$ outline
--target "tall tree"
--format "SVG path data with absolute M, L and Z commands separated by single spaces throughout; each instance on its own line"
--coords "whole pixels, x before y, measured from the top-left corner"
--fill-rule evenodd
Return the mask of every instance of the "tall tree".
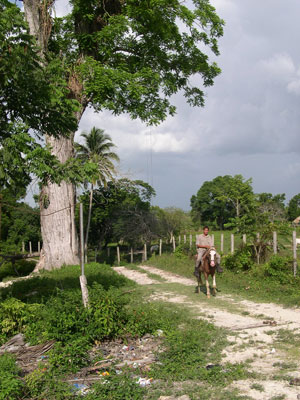
M 221 229 L 224 229 L 224 224 L 228 222 L 230 218 L 234 217 L 235 213 L 233 205 L 225 200 L 220 198 L 221 195 L 228 179 L 228 176 L 219 176 L 210 181 L 205 181 L 196 194 L 191 197 L 192 216 L 195 223 L 198 224 L 214 224 Z
M 256 195 L 257 201 L 257 207 L 260 213 L 266 213 L 269 215 L 269 219 L 273 222 L 286 219 L 286 209 L 284 201 L 285 201 L 285 194 L 281 194 L 273 195 L 270 193 L 266 193 L 264 192 Z
M 222 229 L 223 229 L 225 224 L 235 217 L 239 218 L 254 208 L 255 198 L 251 184 L 251 179 L 246 180 L 240 175 L 231 176 L 229 175 L 224 176 L 219 176 L 210 181 L 205 181 L 197 193 L 198 194 L 192 196 L 191 200 L 192 214 L 195 221 L 200 218 L 200 223 L 214 223 Z
M 94 191 L 94 196 L 95 202 L 91 219 L 91 242 L 96 246 L 102 245 L 106 246 L 109 241 L 118 241 L 122 239 L 134 245 L 142 239 L 147 240 L 157 232 L 153 231 L 155 216 L 151 211 L 150 201 L 155 194 L 154 189 L 148 184 L 140 180 L 132 181 L 125 179 L 120 179 L 107 182 L 107 186 L 101 186 Z M 81 201 L 88 206 L 90 196 L 86 193 L 81 196 Z
M 293 199 L 291 199 L 289 202 L 288 207 L 288 216 L 290 221 L 292 221 L 298 217 L 300 216 L 300 193 L 291 198 Z
M 208 56 L 203 51 L 203 45 L 208 46 L 214 54 L 218 54 L 217 40 L 223 33 L 223 22 L 218 16 L 208 0 L 193 0 L 193 9 L 188 8 L 181 0 L 144 0 L 137 2 L 133 0 L 71 0 L 72 12 L 64 18 L 52 17 L 53 0 L 24 0 L 24 10 L 31 34 L 35 39 L 40 50 L 41 64 L 49 73 L 49 81 L 52 82 L 54 75 L 64 97 L 77 103 L 77 109 L 73 113 L 78 124 L 87 105 L 98 111 L 105 109 L 111 110 L 115 114 L 127 113 L 133 118 L 139 118 L 149 123 L 159 123 L 169 114 L 175 114 L 175 108 L 170 102 L 170 97 L 179 91 L 183 93 L 188 103 L 193 106 L 204 106 L 204 89 L 192 85 L 192 76 L 199 73 L 205 86 L 212 85 L 220 70 L 214 62 L 210 63 Z M 49 269 L 78 262 L 78 250 L 74 219 L 75 192 L 73 182 L 63 181 L 58 184 L 45 179 L 40 198 L 41 218 L 41 226 L 43 238 L 43 256 L 38 267 Z M 45 135 L 46 143 L 62 165 L 74 156 L 73 133 L 57 138 L 49 135 L 46 128 L 41 133 Z
M 85 254 L 87 255 L 88 238 L 90 226 L 92 207 L 94 187 L 96 185 L 100 185 L 107 186 L 108 180 L 112 180 L 116 172 L 114 161 L 119 161 L 118 155 L 111 150 L 116 146 L 112 142 L 111 137 L 103 132 L 105 131 L 94 126 L 89 133 L 84 132 L 80 135 L 85 139 L 85 144 L 75 143 L 76 156 L 84 162 L 92 162 L 98 166 L 97 174 L 91 178 L 90 183 L 89 206 L 88 219 L 85 238 Z

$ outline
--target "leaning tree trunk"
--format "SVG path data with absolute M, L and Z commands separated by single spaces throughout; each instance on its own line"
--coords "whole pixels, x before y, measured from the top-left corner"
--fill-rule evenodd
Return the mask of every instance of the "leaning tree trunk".
M 56 184 L 50 183 L 42 188 L 40 197 L 41 227 L 43 243 L 43 247 L 40 260 L 35 269 L 48 269 L 59 268 L 65 264 L 79 264 L 78 249 L 78 240 L 75 225 L 75 189 L 73 184 L 63 181 L 60 185 Z M 41 50 L 41 56 L 44 60 L 48 44 L 53 22 L 50 14 L 50 9 L 54 0 L 24 0 L 24 5 L 25 17 L 29 25 L 30 34 L 35 37 Z M 56 156 L 60 162 L 65 162 L 69 158 L 73 156 L 74 150 L 73 142 L 74 138 L 74 134 L 67 137 L 54 138 L 47 135 L 46 142 L 52 147 L 52 154 Z M 77 93 L 71 86 L 70 91 L 70 97 L 77 98 Z M 81 110 L 76 116 L 78 123 L 84 110 L 83 106 Z M 79 88 L 74 85 L 75 89 Z

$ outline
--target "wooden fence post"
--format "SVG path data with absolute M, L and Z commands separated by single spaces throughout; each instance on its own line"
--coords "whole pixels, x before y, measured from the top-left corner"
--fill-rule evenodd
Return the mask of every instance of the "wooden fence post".
M 184 243 L 185 245 L 187 240 L 186 239 L 186 234 L 184 234 Z
M 190 234 L 190 249 L 192 249 L 192 234 Z
M 298 275 L 297 274 L 297 248 L 296 235 L 296 231 L 293 231 L 293 268 L 294 276 Z
M 175 238 L 173 235 L 173 251 L 174 253 L 176 249 L 176 245 Z
M 88 293 L 87 282 L 84 271 L 84 244 L 83 223 L 83 206 L 81 202 L 80 205 L 80 258 L 81 270 L 80 283 L 82 294 L 83 303 L 85 308 L 89 306 Z
M 212 236 L 212 244 L 214 247 L 215 242 L 215 238 L 213 233 L 211 236 Z
M 131 246 L 130 258 L 130 262 L 133 263 L 133 249 Z
M 26 252 L 25 251 L 25 244 L 26 243 L 22 242 L 22 253 Z
M 178 242 L 180 246 L 181 243 L 181 235 L 179 235 Z
M 220 250 L 223 254 L 224 250 L 224 235 L 225 234 L 221 233 L 221 239 Z
M 30 240 L 29 245 L 29 254 L 32 255 L 32 243 Z
M 159 248 L 159 256 L 163 255 L 162 254 L 162 239 L 160 239 Z
M 120 250 L 118 245 L 117 247 L 117 262 L 119 266 L 120 264 Z
M 273 233 L 273 253 L 276 254 L 277 254 L 277 233 L 275 230 Z
M 243 244 L 247 245 L 246 244 L 247 240 L 246 238 L 246 234 L 243 234 L 243 240 L 242 238 Z
M 231 253 L 233 254 L 235 250 L 235 239 L 234 234 L 231 234 Z
M 147 261 L 147 246 L 145 242 L 144 247 L 144 261 Z

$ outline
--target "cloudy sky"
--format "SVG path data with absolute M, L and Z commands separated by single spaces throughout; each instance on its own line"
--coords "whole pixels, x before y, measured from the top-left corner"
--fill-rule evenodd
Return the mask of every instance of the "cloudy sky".
M 177 116 L 168 119 L 158 127 L 149 127 L 137 121 L 132 121 L 126 116 L 115 117 L 107 112 L 96 114 L 91 110 L 87 110 L 82 119 L 77 137 L 82 130 L 88 131 L 94 126 L 101 128 L 111 135 L 121 159 L 121 174 L 136 179 L 142 179 L 153 185 L 157 194 L 152 203 L 162 207 L 175 206 L 188 210 L 191 196 L 196 193 L 205 180 L 210 180 L 219 175 L 232 174 L 241 174 L 246 178 L 253 178 L 253 187 L 255 192 L 286 193 L 287 201 L 300 191 L 300 109 L 300 53 L 299 49 L 300 29 L 299 21 L 300 7 L 300 0 L 211 0 L 217 11 L 226 22 L 224 36 L 220 41 L 220 55 L 217 61 L 223 72 L 215 81 L 215 85 L 207 90 L 206 107 L 201 109 L 189 108 L 181 95 L 176 96 Z M 57 1 L 57 11 L 62 12 L 63 2 Z

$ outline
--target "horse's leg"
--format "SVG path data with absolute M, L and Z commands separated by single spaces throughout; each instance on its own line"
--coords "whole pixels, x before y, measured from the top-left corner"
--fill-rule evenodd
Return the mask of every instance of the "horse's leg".
M 197 280 L 197 282 L 196 293 L 200 293 L 200 271 L 198 271 Z
M 199 268 L 199 273 L 198 277 L 197 281 L 198 279 L 198 284 L 197 291 L 200 295 L 201 291 L 201 287 L 203 284 L 201 273 L 201 271 Z
M 204 273 L 206 284 L 207 298 L 210 298 L 210 290 L 208 278 L 208 274 L 204 272 Z
M 216 288 L 217 290 L 216 285 L 216 276 L 214 272 L 212 279 L 213 277 L 213 296 L 216 296 Z

